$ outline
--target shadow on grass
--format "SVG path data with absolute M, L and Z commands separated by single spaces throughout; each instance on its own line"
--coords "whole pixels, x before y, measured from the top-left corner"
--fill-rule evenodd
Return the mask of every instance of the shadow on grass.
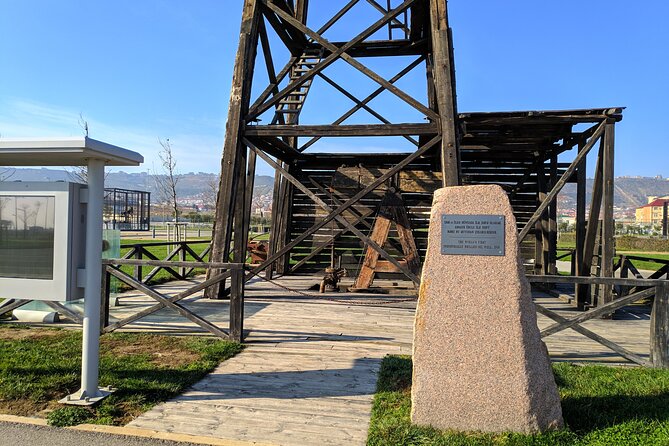
M 553 364 L 555 380 L 560 390 L 563 413 L 567 429 L 534 436 L 525 436 L 518 434 L 493 434 L 445 432 L 411 425 L 409 420 L 412 362 L 409 356 L 388 356 L 382 361 L 370 429 L 369 444 L 383 444 L 388 441 L 398 444 L 467 444 L 669 444 L 669 440 L 657 443 L 657 438 L 669 438 L 669 371 L 634 367 L 626 368 L 599 366 L 580 366 L 567 363 Z

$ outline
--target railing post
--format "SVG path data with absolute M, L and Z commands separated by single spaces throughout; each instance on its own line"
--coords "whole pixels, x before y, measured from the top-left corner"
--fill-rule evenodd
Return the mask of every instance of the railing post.
M 650 354 L 652 363 L 655 368 L 669 368 L 669 281 L 659 281 L 655 288 L 656 291 L 651 315 L 650 338 Z
M 109 316 L 110 294 L 110 283 L 111 277 L 107 269 L 107 265 L 103 264 L 102 266 L 101 281 L 101 296 L 100 319 L 100 332 L 102 333 L 104 329 L 109 323 Z
M 185 262 L 186 260 L 187 254 L 187 250 L 186 248 L 187 242 L 184 241 L 180 243 L 180 260 Z M 186 271 L 187 271 L 186 267 L 181 267 L 180 270 L 180 274 L 182 278 L 182 280 L 187 278 L 186 277 Z
M 134 269 L 134 277 L 137 281 L 142 282 L 143 274 L 143 270 L 141 265 L 136 265 Z M 134 245 L 135 255 L 135 259 L 140 260 L 143 258 L 143 249 L 144 249 L 142 245 Z

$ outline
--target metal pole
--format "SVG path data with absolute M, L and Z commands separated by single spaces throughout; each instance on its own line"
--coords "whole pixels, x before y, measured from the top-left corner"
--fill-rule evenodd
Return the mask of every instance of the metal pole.
M 103 396 L 98 387 L 99 351 L 100 322 L 101 286 L 102 233 L 104 188 L 104 171 L 105 161 L 97 159 L 88 159 L 88 195 L 86 229 L 86 246 L 85 269 L 86 270 L 82 350 L 81 399 L 92 398 L 98 398 Z

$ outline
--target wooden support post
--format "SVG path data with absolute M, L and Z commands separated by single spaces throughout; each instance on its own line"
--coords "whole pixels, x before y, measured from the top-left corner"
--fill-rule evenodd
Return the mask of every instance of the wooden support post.
M 455 82 L 454 75 L 454 60 L 452 60 L 452 46 L 451 35 L 448 20 L 447 4 L 446 0 L 430 0 L 431 41 L 433 54 L 432 69 L 432 74 L 435 84 L 434 92 L 436 97 L 440 121 L 440 132 L 442 136 L 441 161 L 444 186 L 453 186 L 460 184 L 460 167 L 457 128 L 457 100 L 454 86 Z
M 221 170 L 221 176 L 217 198 L 216 211 L 210 258 L 212 262 L 224 262 L 229 260 L 230 245 L 232 236 L 232 230 L 233 214 L 236 201 L 235 196 L 236 176 L 239 172 L 234 169 L 239 165 L 236 158 L 242 150 L 241 139 L 243 130 L 246 126 L 245 117 L 248 112 L 254 68 L 258 43 L 258 32 L 261 16 L 258 0 L 245 0 L 243 9 L 239 43 L 235 63 L 231 92 Z M 222 298 L 225 288 L 224 283 L 217 283 L 206 290 L 206 296 L 210 298 Z M 216 269 L 209 269 L 207 273 L 207 279 L 220 275 L 221 271 Z
M 187 258 L 187 243 L 185 242 L 180 242 L 180 254 L 179 258 L 181 262 L 182 261 L 185 262 Z M 179 271 L 183 281 L 184 280 L 186 279 L 187 272 L 187 268 L 185 267 L 180 267 Z
M 669 368 L 669 281 L 662 281 L 657 284 L 651 317 L 650 340 L 651 360 L 655 368 Z
M 615 252 L 615 226 L 613 214 L 614 208 L 614 139 L 615 123 L 607 123 L 606 125 L 602 148 L 603 152 L 603 173 L 602 177 L 603 185 L 602 222 L 602 230 L 601 243 L 602 247 L 601 260 L 601 277 L 613 277 L 613 263 Z M 601 286 L 600 291 L 601 303 L 605 304 L 612 301 L 613 297 L 612 293 L 613 289 L 611 285 L 606 284 Z
M 233 263 L 245 263 L 247 248 L 247 222 L 245 221 L 246 211 L 245 206 L 246 176 L 245 171 L 247 156 L 245 147 L 237 156 L 237 160 L 239 164 L 236 177 L 237 183 L 235 199 L 234 224 Z M 231 340 L 238 342 L 243 342 L 244 285 L 244 269 L 234 270 L 231 277 L 230 300 L 230 321 L 229 332 Z
M 535 250 L 534 261 L 534 275 L 545 275 L 544 262 L 544 227 L 543 223 L 544 219 L 544 213 L 542 213 L 536 221 L 534 227 Z M 536 202 L 538 207 L 545 201 L 546 197 L 545 190 L 544 164 L 542 163 L 536 166 L 537 187 Z
M 135 245 L 133 249 L 134 251 L 134 258 L 140 261 L 143 257 L 143 253 L 144 249 L 142 245 Z M 143 275 L 142 265 L 137 265 L 134 269 L 134 276 L 138 281 L 142 281 Z
M 603 152 L 600 144 L 600 148 L 595 171 L 592 194 L 584 244 L 582 262 L 578 272 L 580 276 L 590 276 L 593 256 L 594 256 L 595 244 L 598 233 L 600 211 L 602 199 L 602 180 Z M 585 309 L 586 305 L 592 305 L 590 293 L 590 285 L 577 285 L 580 300 L 577 302 L 579 309 Z
M 573 275 L 577 275 L 582 269 L 586 229 L 586 187 L 587 179 L 586 174 L 587 170 L 587 161 L 585 158 L 578 168 L 577 173 L 576 217 L 575 238 L 576 247 L 572 257 Z M 575 299 L 578 310 L 584 310 L 585 302 L 587 298 L 584 294 L 588 288 L 576 284 L 575 289 Z M 584 142 L 581 142 L 578 149 L 579 153 L 584 149 Z
M 558 274 L 556 262 L 557 250 L 558 227 L 557 226 L 557 196 L 552 201 L 549 209 L 548 246 L 547 269 L 548 274 L 553 275 Z M 550 190 L 554 187 L 558 179 L 557 174 L 557 168 L 558 162 L 557 153 L 554 153 L 550 162 Z

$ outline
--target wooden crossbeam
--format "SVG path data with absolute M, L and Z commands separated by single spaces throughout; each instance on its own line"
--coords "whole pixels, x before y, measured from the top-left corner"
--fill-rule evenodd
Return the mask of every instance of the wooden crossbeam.
M 339 125 L 362 108 L 386 89 L 383 87 L 379 87 L 373 92 L 353 107 L 332 123 L 332 125 Z M 390 83 L 395 83 L 415 68 L 425 59 L 422 55 L 389 80 Z M 304 151 L 322 138 L 319 135 L 311 139 L 299 148 L 300 153 Z
M 209 278 L 202 282 L 167 299 L 171 302 L 175 303 L 209 287 L 222 282 L 231 276 L 233 270 L 228 270 Z M 158 311 L 166 306 L 162 301 L 137 313 L 104 328 L 103 332 L 110 332 L 115 330 Z M 111 273 L 115 268 L 107 264 L 107 272 Z
M 160 293 L 141 283 L 119 269 L 113 268 L 107 269 L 112 275 L 133 288 L 158 301 L 162 306 L 167 307 L 175 311 L 184 317 L 207 331 L 220 338 L 227 340 L 229 339 L 228 333 L 212 324 L 203 318 L 197 315 L 176 302 L 169 297 Z
M 575 325 L 570 328 L 604 346 L 610 349 L 624 358 L 630 361 L 646 367 L 652 366 L 651 362 L 646 360 L 638 355 L 623 347 L 579 325 Z M 559 314 L 540 305 L 536 304 L 535 306 L 538 313 L 542 314 L 559 323 L 564 323 L 569 321 Z
M 321 252 L 342 235 L 350 231 L 348 228 L 344 227 L 338 229 L 326 240 L 320 243 L 312 249 L 312 251 L 290 268 L 290 273 L 296 272 L 299 268 L 316 255 Z M 354 220 L 352 223 L 353 225 L 362 224 L 369 230 L 372 226 L 364 219 L 369 215 L 359 213 L 353 208 L 349 208 L 347 211 L 353 216 Z M 310 182 L 323 193 L 327 193 L 323 186 L 311 177 L 309 177 Z M 342 202 L 333 196 L 332 197 L 333 203 L 338 206 L 342 204 Z
M 307 35 L 332 53 L 307 73 L 294 81 L 272 99 L 256 109 L 251 110 L 249 114 L 251 118 L 257 117 L 286 96 L 338 59 L 342 59 L 358 70 L 419 111 L 434 120 L 439 120 L 439 115 L 416 100 L 411 96 L 393 85 L 346 53 L 347 50 L 371 35 L 383 26 L 394 17 L 408 8 L 417 0 L 407 0 L 387 14 L 381 19 L 343 46 L 337 47 L 318 34 L 284 12 L 266 0 L 261 0 L 264 5 L 273 11 L 288 23 Z
M 315 136 L 328 137 L 384 136 L 425 135 L 434 135 L 439 133 L 439 126 L 433 123 L 403 123 L 401 124 L 382 124 L 360 125 L 341 125 L 337 126 L 327 125 L 251 125 L 246 127 L 245 132 L 245 136 L 308 137 Z
M 358 202 L 361 198 L 365 196 L 391 177 L 439 143 L 441 139 L 440 136 L 435 136 L 416 151 L 410 154 L 390 169 L 344 203 L 333 211 L 327 216 L 312 226 L 296 238 L 268 257 L 268 259 L 250 271 L 246 280 L 248 280 L 272 264 L 279 258 L 287 253 L 300 243 L 331 221 L 337 216 Z
M 541 331 L 541 336 L 546 337 L 571 327 L 582 323 L 588 320 L 603 316 L 611 313 L 617 309 L 628 305 L 642 299 L 655 295 L 655 288 L 650 288 L 615 300 L 609 303 L 583 313 L 562 323 L 555 324 L 548 327 Z
M 374 0 L 367 0 L 368 3 L 376 9 L 383 14 L 387 14 L 388 10 Z M 410 31 L 405 24 L 401 22 L 395 17 L 390 21 L 393 22 L 395 26 L 396 25 L 400 27 L 404 32 L 408 34 Z
M 406 276 L 411 279 L 414 283 L 419 284 L 420 280 L 415 274 L 398 261 L 373 240 L 350 223 L 338 213 L 334 218 L 365 242 L 387 260 L 392 263 Z M 313 201 L 329 213 L 331 214 L 335 211 L 310 190 L 281 166 L 249 142 L 246 143 L 266 162 L 273 167 Z
M 385 124 L 393 124 L 389 120 L 385 118 L 379 113 L 365 103 L 360 100 L 337 83 L 333 80 L 323 73 L 319 73 L 320 77 L 361 108 L 365 110 Z M 413 144 L 417 146 L 419 145 L 418 141 L 410 136 L 406 135 L 401 135 L 406 139 Z
M 329 29 L 336 23 L 349 11 L 360 1 L 358 0 L 351 0 L 319 29 L 317 33 L 321 35 Z
M 551 203 L 557 196 L 579 165 L 602 135 L 605 129 L 606 123 L 602 122 L 595 133 L 584 147 L 578 154 L 564 173 L 556 183 L 521 231 L 518 237 L 518 241 L 522 242 L 531 229 Z

